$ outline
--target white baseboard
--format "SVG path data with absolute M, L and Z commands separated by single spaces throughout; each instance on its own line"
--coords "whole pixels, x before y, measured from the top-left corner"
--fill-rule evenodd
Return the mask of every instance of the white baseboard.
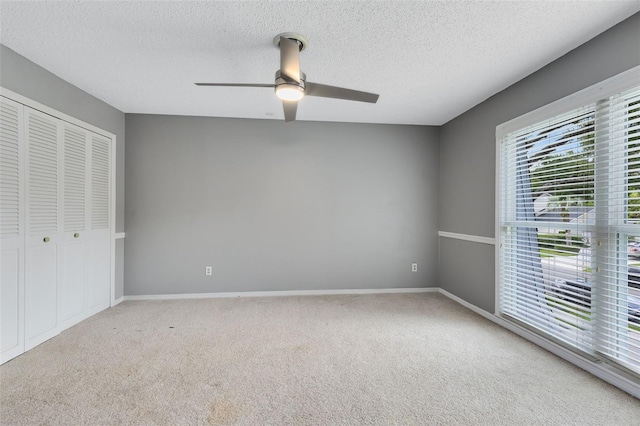
M 325 290 L 299 290 L 277 291 L 236 292 L 202 293 L 174 294 L 152 295 L 134 295 L 124 296 L 124 301 L 141 300 L 160 300 L 183 299 L 222 298 L 257 297 L 273 297 L 298 296 L 344 295 L 371 294 L 406 293 L 417 293 L 438 292 L 440 288 L 434 287 L 426 288 L 396 288 L 374 289 L 347 289 Z
M 614 367 L 604 363 L 593 362 L 579 355 L 568 350 L 563 347 L 511 322 L 505 320 L 494 314 L 488 312 L 440 288 L 439 292 L 445 296 L 489 320 L 501 326 L 569 362 L 581 368 L 607 382 L 640 399 L 640 385 L 634 381 L 631 377 L 627 377 L 624 373 Z
M 492 321 L 497 322 L 494 320 L 499 318 L 498 317 L 464 300 L 441 288 L 439 288 L 439 293 L 453 300 L 467 308 L 484 317 Z
M 119 304 L 125 300 L 125 296 L 121 296 L 120 298 L 114 300 L 113 304 L 110 306 L 113 307 Z

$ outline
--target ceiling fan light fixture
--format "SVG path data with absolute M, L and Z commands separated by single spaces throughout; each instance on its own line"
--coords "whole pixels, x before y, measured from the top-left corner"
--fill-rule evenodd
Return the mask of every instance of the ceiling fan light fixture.
M 292 84 L 280 84 L 275 88 L 275 92 L 278 97 L 282 100 L 287 101 L 297 101 L 303 98 L 304 94 L 304 89 L 298 85 Z

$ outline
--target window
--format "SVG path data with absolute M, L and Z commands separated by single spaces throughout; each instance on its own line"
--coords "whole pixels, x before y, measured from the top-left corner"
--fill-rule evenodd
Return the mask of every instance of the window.
M 524 324 L 533 330 L 584 354 L 614 363 L 640 375 L 640 67 L 500 126 L 497 131 L 498 153 L 498 314 Z

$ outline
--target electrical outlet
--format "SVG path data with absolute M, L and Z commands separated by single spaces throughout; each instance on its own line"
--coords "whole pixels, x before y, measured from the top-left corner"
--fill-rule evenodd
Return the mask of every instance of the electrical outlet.
M 212 266 L 206 266 L 205 271 L 205 275 L 207 276 L 211 276 L 212 274 Z
M 418 264 L 416 263 L 412 263 L 412 272 L 417 272 L 418 270 Z

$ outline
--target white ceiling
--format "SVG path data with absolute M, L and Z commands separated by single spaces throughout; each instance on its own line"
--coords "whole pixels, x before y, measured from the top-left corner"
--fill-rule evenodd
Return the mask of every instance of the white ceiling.
M 640 1 L 506 1 L 336 2 L 271 1 L 251 2 L 16 2 L 0 1 L 1 43 L 71 83 L 124 112 L 272 119 L 283 119 L 282 107 L 271 89 L 195 87 L 194 82 L 272 83 L 279 64 L 279 53 L 271 41 L 276 34 L 287 31 L 303 33 L 310 45 L 301 55 L 301 66 L 309 81 L 380 93 L 377 105 L 311 97 L 302 100 L 298 109 L 298 120 L 441 125 L 640 10 Z

